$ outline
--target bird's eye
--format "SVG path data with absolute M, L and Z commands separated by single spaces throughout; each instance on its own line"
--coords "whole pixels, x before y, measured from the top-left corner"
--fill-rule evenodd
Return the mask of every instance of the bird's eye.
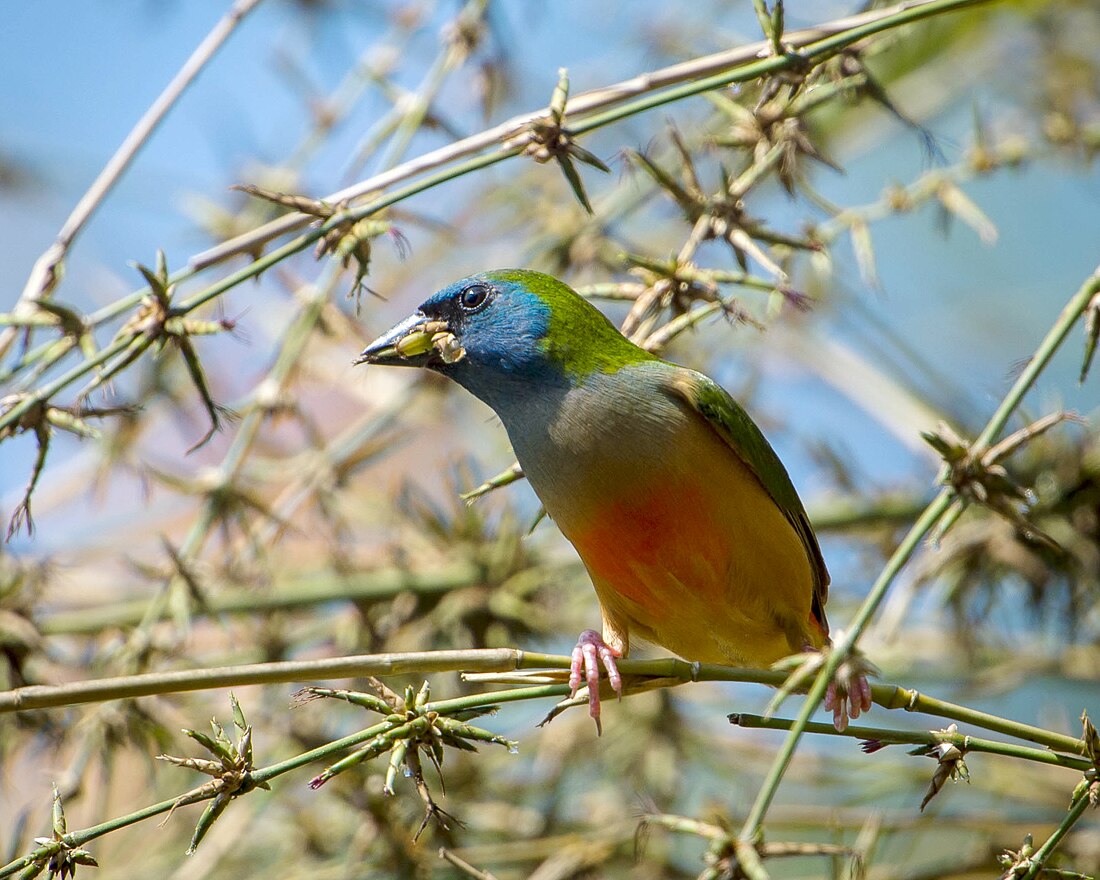
M 459 296 L 459 303 L 462 309 L 468 311 L 474 311 L 483 305 L 487 300 L 489 293 L 489 288 L 483 284 L 473 284 L 463 290 Z

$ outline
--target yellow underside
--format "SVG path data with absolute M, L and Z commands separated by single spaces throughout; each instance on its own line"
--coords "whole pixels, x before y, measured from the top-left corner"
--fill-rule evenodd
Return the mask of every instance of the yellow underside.
M 667 456 L 648 473 L 639 474 L 629 461 L 607 460 L 595 484 L 599 496 L 583 504 L 569 503 L 551 513 L 588 568 L 607 621 L 617 631 L 655 643 L 688 660 L 763 667 L 806 646 L 821 647 L 825 635 L 811 618 L 812 574 L 807 552 L 796 532 L 756 478 L 724 442 L 701 420 L 692 420 L 674 455 Z

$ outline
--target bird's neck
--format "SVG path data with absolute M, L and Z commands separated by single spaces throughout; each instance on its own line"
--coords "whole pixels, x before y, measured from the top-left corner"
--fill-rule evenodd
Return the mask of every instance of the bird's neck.
M 502 368 L 499 364 L 488 368 L 480 364 L 468 364 L 464 361 L 456 364 L 447 372 L 450 377 L 472 394 L 493 409 L 511 433 L 526 426 L 536 431 L 544 430 L 571 387 L 569 380 L 561 371 L 544 364 L 526 364 L 521 368 Z

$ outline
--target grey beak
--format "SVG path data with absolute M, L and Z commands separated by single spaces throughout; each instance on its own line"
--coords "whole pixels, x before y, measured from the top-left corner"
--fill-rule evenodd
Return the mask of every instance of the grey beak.
M 424 366 L 432 352 L 432 334 L 426 331 L 428 317 L 418 311 L 393 327 L 368 345 L 353 362 L 354 365 L 365 364 L 376 364 Z

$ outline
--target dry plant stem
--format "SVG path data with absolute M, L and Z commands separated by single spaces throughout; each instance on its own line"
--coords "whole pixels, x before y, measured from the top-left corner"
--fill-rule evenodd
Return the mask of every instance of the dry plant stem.
M 263 400 L 254 398 L 220 465 L 212 475 L 206 502 L 188 531 L 177 553 L 185 564 L 199 555 L 216 523 L 221 502 L 219 489 L 233 485 L 269 412 Z M 300 359 L 333 289 L 341 274 L 338 261 L 332 261 L 328 265 L 323 277 L 314 287 L 282 339 L 275 362 L 265 378 L 257 387 L 277 396 L 283 389 Z M 144 638 L 147 630 L 162 617 L 166 605 L 176 600 L 184 579 L 179 573 L 169 577 L 167 588 L 161 591 L 147 606 L 137 629 L 131 637 Z
M 79 847 L 94 839 L 161 814 L 168 813 L 178 806 L 179 798 L 172 798 L 88 828 L 66 834 L 61 841 L 43 846 L 29 854 L 0 868 L 0 878 L 11 876 L 34 862 L 46 858 L 61 845 Z M 385 722 L 299 755 L 292 759 L 252 772 L 249 777 L 257 785 L 303 765 L 356 745 L 386 730 L 390 726 Z M 188 802 L 196 803 L 214 798 L 215 793 L 211 791 Z
M 861 223 L 865 226 L 895 216 L 904 211 L 910 211 L 934 198 L 939 190 L 945 185 L 963 184 L 991 172 L 976 165 L 971 153 L 957 163 L 950 166 L 927 171 L 914 181 L 904 186 L 899 193 L 888 193 L 878 200 L 861 206 L 837 207 L 807 187 L 805 190 L 810 199 L 825 211 L 832 215 L 831 219 L 821 223 L 814 230 L 815 237 L 824 242 L 832 242 L 845 232 L 849 232 L 854 224 Z M 908 207 L 898 208 L 898 201 L 902 202 Z
M 416 131 L 421 127 L 433 103 L 451 74 L 464 63 L 464 54 L 452 43 L 442 51 L 427 73 L 411 100 L 411 104 L 404 114 L 386 148 L 381 166 L 385 171 L 396 165 L 405 153 Z M 454 20 L 466 14 L 475 14 L 479 19 L 484 17 L 488 0 L 468 0 Z
M 723 72 L 694 79 L 681 85 L 652 94 L 644 94 L 666 83 L 660 72 L 612 88 L 618 101 L 626 94 L 643 93 L 643 97 L 570 124 L 572 134 L 581 134 L 662 105 L 737 82 L 743 82 L 802 65 L 817 56 L 827 55 L 876 33 L 934 15 L 988 3 L 992 0 L 929 0 L 923 3 L 895 7 L 884 14 L 870 13 L 802 33 L 809 35 L 802 56 L 770 56 L 729 70 L 731 57 L 740 63 L 757 56 L 766 45 L 758 44 L 721 54 L 727 64 L 717 66 Z M 180 308 L 185 314 L 312 244 L 332 228 L 358 220 L 430 188 L 519 154 L 521 147 L 500 148 L 499 139 L 516 133 L 523 126 L 515 120 L 489 132 L 497 135 L 483 142 L 487 132 L 393 169 L 393 179 L 381 175 L 366 182 L 373 185 L 353 194 L 359 196 L 493 145 L 497 150 L 442 170 L 401 189 L 335 214 L 325 223 L 296 238 L 181 303 Z M 0 429 L 14 423 L 32 408 L 125 349 L 121 339 L 106 352 L 77 366 L 33 393 L 0 417 Z M 146 293 L 144 287 L 90 317 L 92 324 L 106 321 L 138 303 Z M 193 260 L 190 269 L 173 274 L 171 283 L 179 283 L 211 263 L 230 255 L 224 252 L 209 263 L 202 263 L 203 255 Z M 273 233 L 271 237 L 298 228 L 312 218 L 292 213 L 290 225 Z M 569 103 L 570 118 L 586 111 L 586 104 L 579 98 Z M 698 74 L 708 68 L 708 58 L 687 63 Z M 350 197 L 345 190 L 324 200 L 338 202 Z M 525 124 L 541 116 L 542 112 L 519 117 Z M 462 150 L 455 149 L 476 139 L 478 144 Z M 252 250 L 268 239 L 250 240 Z M 809 37 L 819 38 L 824 33 L 834 35 L 812 42 Z M 787 40 L 796 45 L 794 33 Z M 672 81 L 682 78 L 683 68 Z
M 57 282 L 57 272 L 73 242 L 169 111 L 241 22 L 263 0 L 238 0 L 207 35 L 130 132 L 68 217 L 51 246 L 37 260 L 20 297 L 20 302 L 34 301 L 48 291 Z M 6 353 L 16 332 L 15 328 L 9 328 L 0 337 L 0 359 Z
M 801 712 L 776 757 L 741 830 L 741 840 L 752 841 L 759 836 L 764 817 L 792 758 L 800 738 L 812 714 L 821 702 L 838 666 L 854 645 L 856 640 L 884 597 L 887 589 L 926 536 L 952 504 L 952 494 L 945 489 L 940 491 L 911 528 L 880 574 L 852 624 L 852 628 L 827 656 L 805 699 Z
M 814 734 L 845 737 L 861 740 L 876 740 L 889 745 L 896 744 L 933 745 L 946 742 L 968 752 L 980 752 L 1017 758 L 1043 764 L 1064 767 L 1084 772 L 1093 766 L 1088 759 L 1060 754 L 1047 750 L 979 738 L 960 733 L 953 734 L 942 731 L 912 731 L 849 725 L 844 731 L 838 731 L 832 723 L 810 722 L 806 725 L 805 732 Z M 729 715 L 732 725 L 751 729 L 791 730 L 795 720 L 742 713 Z
M 733 844 L 737 865 L 748 880 L 768 880 L 768 875 L 765 869 L 760 855 L 755 844 L 738 839 L 734 839 Z
M 579 115 L 605 110 L 631 98 L 681 83 L 692 82 L 759 58 L 770 51 L 770 41 L 758 42 L 673 65 L 605 87 L 571 96 L 568 105 L 568 117 L 571 121 Z M 546 115 L 550 108 L 542 108 L 515 117 L 491 129 L 428 153 L 388 171 L 326 196 L 323 200 L 331 204 L 358 198 L 498 145 L 521 132 L 531 122 Z M 801 48 L 818 40 L 860 27 L 904 16 L 906 21 L 943 11 L 975 5 L 990 0 L 929 0 L 929 2 L 906 3 L 886 9 L 867 12 L 809 28 L 786 32 L 783 41 L 792 48 Z M 273 239 L 308 224 L 312 218 L 297 213 L 286 215 L 193 257 L 189 266 L 201 271 L 232 256 L 251 252 Z
M 754 841 L 761 832 L 763 821 L 811 715 L 821 701 L 839 666 L 857 643 L 894 580 L 924 539 L 939 523 L 952 506 L 954 493 L 946 488 L 941 490 L 918 519 L 886 564 L 849 627 L 827 656 L 808 693 L 802 709 L 775 759 L 742 828 L 741 840 Z M 1093 296 L 1100 288 L 1099 266 L 1070 299 L 1023 371 L 972 446 L 979 457 L 994 441 L 1074 325 L 1078 322 Z
M 500 161 L 500 156 L 490 155 L 476 158 L 456 169 L 449 169 L 357 208 L 336 214 L 322 225 L 313 229 L 183 301 L 177 308 L 179 314 L 186 314 L 243 282 L 260 274 L 288 257 L 309 247 L 331 229 L 344 223 L 357 220 L 443 182 Z M 127 334 L 101 351 L 93 358 L 83 361 L 41 388 L 27 394 L 23 400 L 0 416 L 0 429 L 16 422 L 33 407 L 49 399 L 59 391 L 126 351 L 137 334 Z M 146 294 L 147 288 L 143 288 L 120 301 L 133 306 Z M 174 284 L 181 280 L 186 273 L 176 273 L 169 281 Z M 504 156 L 519 153 L 517 148 Z M 96 318 L 93 314 L 91 321 L 95 324 Z
M 493 874 L 475 867 L 444 847 L 439 848 L 439 857 L 469 876 L 478 880 L 498 880 Z
M 372 84 L 394 105 L 384 116 L 373 124 L 360 142 L 362 146 L 355 148 L 356 160 L 364 161 L 375 152 L 386 137 L 390 137 L 411 111 L 401 109 L 400 100 L 405 93 L 390 83 L 382 69 L 376 68 L 375 46 L 370 46 L 361 56 L 344 79 L 322 103 L 326 108 L 323 122 L 314 129 L 295 153 L 292 160 L 296 167 L 301 167 L 306 156 L 314 152 L 337 125 L 346 119 L 359 99 Z M 409 35 L 405 30 L 403 44 L 398 48 L 395 36 L 383 38 L 382 42 L 393 47 L 402 54 L 409 50 Z M 444 47 L 439 58 L 449 49 Z
M 834 36 L 805 47 L 805 57 L 773 56 L 653 94 L 570 125 L 574 134 L 583 133 L 666 103 L 736 82 L 752 79 L 795 66 L 816 55 L 828 54 L 877 32 L 935 14 L 984 3 L 990 0 L 932 0 L 909 7 L 896 7 L 887 14 L 869 14 L 804 32 L 813 37 L 832 32 Z M 401 190 L 335 215 L 323 226 L 301 236 L 185 301 L 181 307 L 187 312 L 310 245 L 331 228 L 345 222 L 358 220 L 428 188 L 519 154 L 519 148 L 497 150 L 431 176 Z M 15 421 L 29 409 L 93 368 L 87 361 L 32 394 L 0 418 L 0 428 Z M 366 182 L 372 185 L 355 194 L 361 195 L 443 163 L 430 161 L 440 150 L 393 170 L 409 169 L 409 173 L 388 181 L 383 174 Z M 90 317 L 93 324 L 108 320 L 136 304 L 147 291 L 142 288 Z M 658 73 L 612 88 L 617 96 L 659 88 L 669 80 Z M 715 57 L 743 61 L 758 55 L 762 47 L 744 47 Z M 681 77 L 685 70 L 706 71 L 708 58 L 678 66 Z M 448 154 L 446 162 L 499 142 L 495 137 L 473 149 Z M 191 269 L 173 275 L 171 281 L 177 284 L 205 266 L 194 262 Z M 572 116 L 587 110 L 582 96 L 569 104 Z M 350 197 L 346 191 L 329 196 L 329 200 L 340 201 Z M 862 24 L 846 29 L 838 26 L 858 20 Z M 537 113 L 518 118 L 527 122 L 541 115 Z M 309 219 L 303 217 L 287 230 L 296 228 Z M 484 133 L 459 144 L 486 137 Z M 458 144 L 443 150 L 453 150 Z
M 354 149 L 354 155 L 347 167 L 346 176 L 353 176 L 381 146 L 389 138 L 385 155 L 380 165 L 383 172 L 391 170 L 400 160 L 413 136 L 426 120 L 433 104 L 450 75 L 464 63 L 466 56 L 451 39 L 444 39 L 444 45 L 429 67 L 418 88 L 412 93 L 396 87 L 383 76 L 376 76 L 376 83 L 393 106 L 382 118 L 373 123 Z M 463 18 L 468 17 L 480 22 L 484 20 L 489 0 L 468 0 L 451 19 L 449 26 L 456 29 Z
M 784 41 L 802 51 L 798 56 L 787 55 L 767 57 L 738 69 L 735 76 L 728 71 L 697 77 L 681 85 L 647 94 L 628 105 L 631 114 L 643 112 L 687 97 L 720 88 L 730 84 L 760 77 L 802 65 L 821 56 L 827 56 L 877 33 L 932 16 L 988 3 L 993 0 L 930 0 L 924 3 L 906 4 L 891 8 L 886 15 L 836 30 L 832 34 L 799 43 L 788 40 Z M 568 129 L 575 134 L 582 134 L 621 118 L 622 108 L 615 108 L 570 124 Z M 570 115 L 580 112 L 571 102 Z

